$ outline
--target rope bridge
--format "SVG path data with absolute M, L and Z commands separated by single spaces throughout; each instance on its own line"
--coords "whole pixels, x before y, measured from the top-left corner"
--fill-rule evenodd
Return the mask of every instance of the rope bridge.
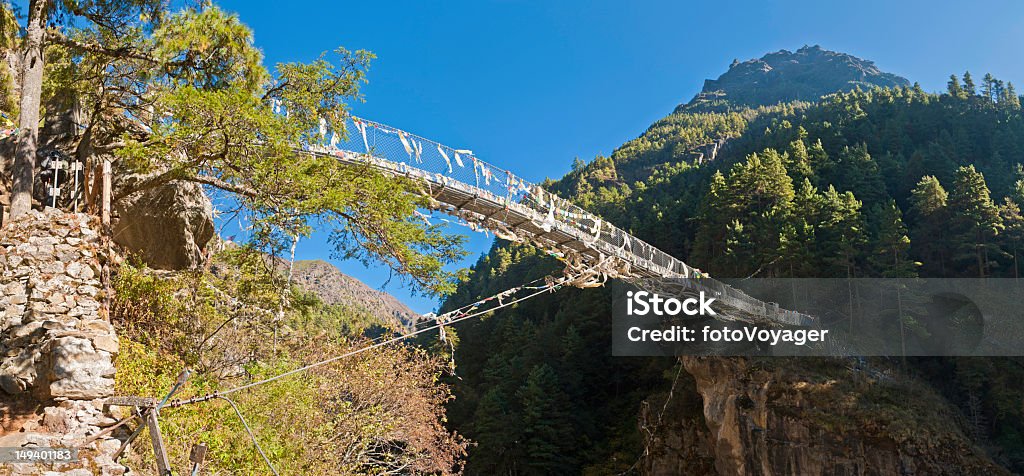
M 453 148 L 384 124 L 352 116 L 346 124 L 349 134 L 328 131 L 322 121 L 320 131 L 325 143 L 309 145 L 305 150 L 355 165 L 370 165 L 386 174 L 408 177 L 423 185 L 421 192 L 430 198 L 430 208 L 460 218 L 472 227 L 493 231 L 497 237 L 516 242 L 526 242 L 545 250 L 566 263 L 568 275 L 576 276 L 571 285 L 582 287 L 601 286 L 610 278 L 633 280 L 644 278 L 684 278 L 688 292 L 703 292 L 714 297 L 732 312 L 719 314 L 726 319 L 804 326 L 814 323 L 812 316 L 780 308 L 777 304 L 763 302 L 720 282 L 608 222 L 506 170 L 480 160 L 471 150 Z

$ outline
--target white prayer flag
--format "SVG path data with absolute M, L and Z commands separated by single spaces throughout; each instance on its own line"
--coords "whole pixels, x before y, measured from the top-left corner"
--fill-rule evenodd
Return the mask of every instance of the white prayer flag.
M 367 139 L 366 128 L 366 124 L 359 120 L 355 120 L 354 122 L 358 130 L 360 131 L 366 152 L 369 153 L 369 148 Z
M 451 162 L 448 156 L 445 152 L 440 145 L 437 145 L 437 149 L 439 153 L 444 159 L 447 165 L 449 175 L 453 172 L 453 168 L 452 167 Z
M 411 159 L 413 152 L 413 150 L 405 136 L 404 132 L 398 131 L 398 135 L 403 146 L 405 150 Z

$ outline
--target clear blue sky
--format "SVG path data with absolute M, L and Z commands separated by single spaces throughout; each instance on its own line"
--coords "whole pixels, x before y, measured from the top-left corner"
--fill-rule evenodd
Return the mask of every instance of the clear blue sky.
M 880 68 L 918 82 L 928 91 L 943 89 L 950 73 L 970 70 L 978 77 L 987 71 L 1024 89 L 1024 1 L 1002 0 L 974 2 L 878 1 L 839 2 L 815 1 L 686 2 L 558 1 L 448 1 L 274 2 L 234 0 L 217 2 L 253 28 L 268 65 L 286 61 L 306 61 L 338 46 L 370 50 L 377 54 L 364 89 L 367 103 L 354 106 L 356 113 L 453 146 L 471 148 L 482 158 L 534 181 L 565 174 L 576 156 L 586 160 L 612 151 L 698 92 L 705 78 L 716 78 L 735 57 L 743 61 L 768 52 L 814 44 L 875 61 Z M 335 262 L 344 272 L 378 288 L 388 279 L 385 270 L 365 268 L 357 262 Z M 329 249 L 322 234 L 299 244 L 299 259 L 329 258 Z M 434 309 L 435 301 L 413 297 L 395 281 L 386 288 L 420 313 Z M 473 234 L 467 266 L 489 247 L 491 240 Z

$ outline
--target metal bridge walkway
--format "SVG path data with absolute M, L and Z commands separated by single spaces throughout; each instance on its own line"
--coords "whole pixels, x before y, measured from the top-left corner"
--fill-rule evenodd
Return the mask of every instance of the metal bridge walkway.
M 608 278 L 687 278 L 692 288 L 704 290 L 730 309 L 729 319 L 785 325 L 807 326 L 814 322 L 811 316 L 779 308 L 776 304 L 763 302 L 720 282 L 617 227 L 557 196 L 505 170 L 480 160 L 469 150 L 453 148 L 380 123 L 353 117 L 347 123 L 348 135 L 327 132 L 321 125 L 321 135 L 328 138 L 327 143 L 308 146 L 307 152 L 333 157 L 345 163 L 360 165 L 368 164 L 387 174 L 411 178 L 424 186 L 422 193 L 430 197 L 431 208 L 457 217 L 469 223 L 492 231 L 499 237 L 519 242 L 528 242 L 561 258 L 571 270 L 591 273 L 588 280 L 577 284 L 583 286 L 601 285 Z

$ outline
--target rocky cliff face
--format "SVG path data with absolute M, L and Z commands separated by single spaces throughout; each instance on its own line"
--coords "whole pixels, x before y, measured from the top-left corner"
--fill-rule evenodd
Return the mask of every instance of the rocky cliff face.
M 912 381 L 889 381 L 886 373 L 863 368 L 849 368 L 839 360 L 809 359 L 768 363 L 739 358 L 707 358 L 683 357 L 682 364 L 691 377 L 696 396 L 682 388 L 668 406 L 658 432 L 647 433 L 649 451 L 644 463 L 646 475 L 690 474 L 721 475 L 866 475 L 915 474 L 946 475 L 973 474 L 1010 474 L 990 460 L 961 430 L 958 414 L 929 389 Z M 694 398 L 701 400 L 702 415 L 693 412 Z
M 85 438 L 116 422 L 103 412 L 103 399 L 114 392 L 114 359 L 118 351 L 118 341 L 111 324 L 101 312 L 101 284 L 99 278 L 99 236 L 90 217 L 48 209 L 44 212 L 34 211 L 0 229 L 0 355 L 0 447 L 44 446 L 69 447 L 81 444 Z M 119 475 L 125 471 L 109 457 L 120 445 L 120 441 L 107 436 L 82 447 L 82 462 L 55 467 L 41 467 L 20 464 L 0 469 L 0 474 L 40 474 L 45 470 L 67 471 L 71 474 Z
M 866 89 L 877 86 L 884 87 L 909 86 L 909 81 L 902 77 L 881 71 L 872 61 L 861 59 L 851 55 L 822 49 L 818 46 L 805 46 L 794 52 L 783 50 L 743 62 L 734 62 L 728 71 L 715 80 L 706 80 L 702 90 L 692 101 L 679 107 L 676 111 L 719 110 L 735 107 L 767 105 L 798 100 L 814 101 L 824 95 L 840 91 L 848 91 L 858 87 Z

